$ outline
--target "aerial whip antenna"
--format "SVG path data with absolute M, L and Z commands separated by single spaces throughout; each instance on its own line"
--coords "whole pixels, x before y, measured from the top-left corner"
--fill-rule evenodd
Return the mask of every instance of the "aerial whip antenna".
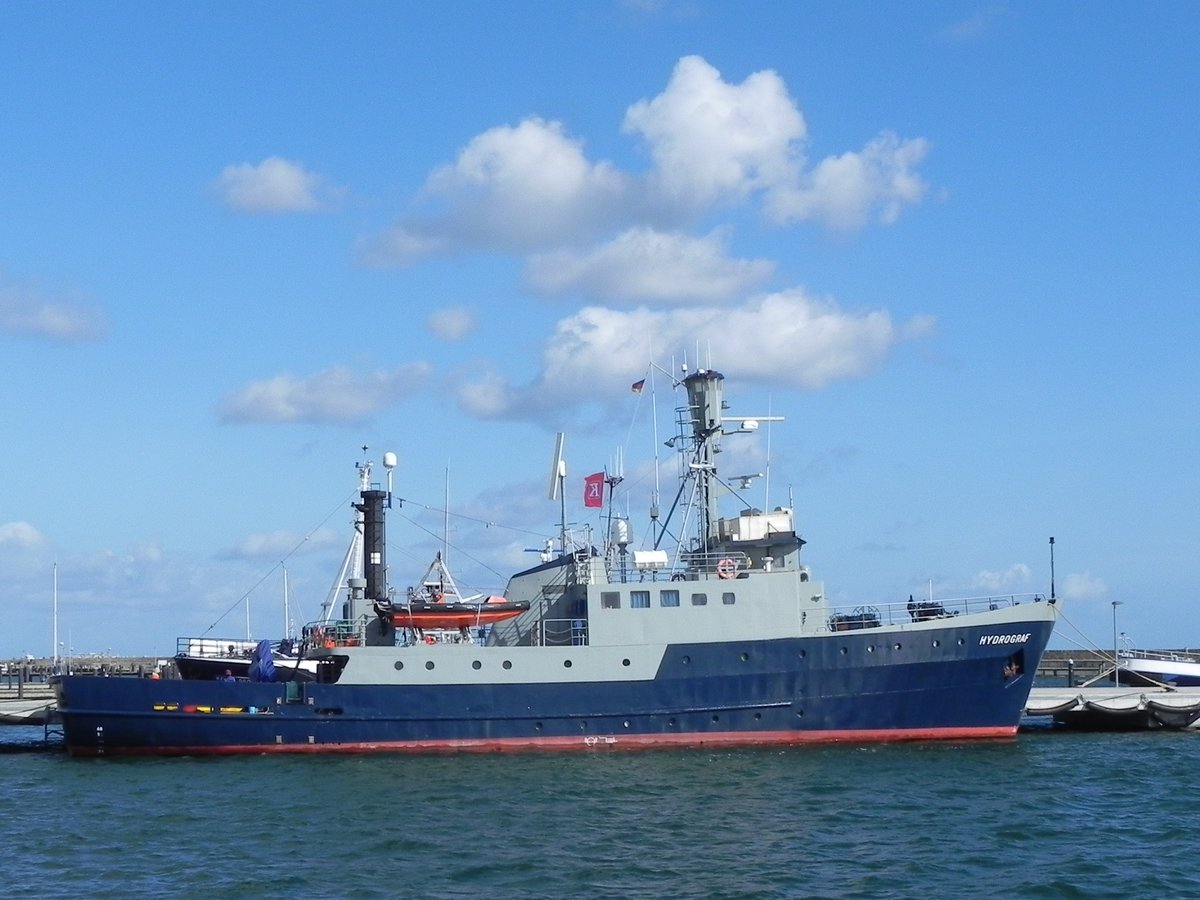
M 559 431 L 556 436 L 549 483 L 548 498 L 552 501 L 556 499 L 560 500 L 560 535 L 561 551 L 565 556 L 566 548 L 565 498 L 565 489 L 566 466 L 563 456 L 565 434 Z

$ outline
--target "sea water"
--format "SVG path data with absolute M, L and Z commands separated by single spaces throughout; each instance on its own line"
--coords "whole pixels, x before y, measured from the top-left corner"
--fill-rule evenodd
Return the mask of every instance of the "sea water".
M 959 897 L 987 895 L 1027 898 L 1200 897 L 1200 874 L 1191 819 L 1200 755 L 1200 732 L 1087 733 L 1026 729 L 1015 740 L 977 743 L 842 744 L 768 750 L 596 752 L 557 754 L 73 760 L 62 753 L 0 753 L 0 870 L 10 897 L 25 889 L 40 897 L 690 897 Z M 42 728 L 0 727 L 0 742 L 31 742 Z

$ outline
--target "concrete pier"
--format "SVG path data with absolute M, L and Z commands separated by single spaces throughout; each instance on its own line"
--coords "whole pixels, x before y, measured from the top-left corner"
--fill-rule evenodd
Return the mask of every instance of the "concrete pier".
M 49 709 L 54 705 L 54 695 L 50 685 L 43 683 L 29 683 L 14 687 L 0 686 L 0 724 L 20 724 L 31 725 L 46 724 Z
M 1200 727 L 1200 688 L 1179 688 L 1133 687 L 1112 685 L 1105 687 L 1036 687 L 1031 690 L 1025 712 L 1026 717 L 1048 719 L 1064 726 L 1097 730 L 1137 730 L 1142 729 Z

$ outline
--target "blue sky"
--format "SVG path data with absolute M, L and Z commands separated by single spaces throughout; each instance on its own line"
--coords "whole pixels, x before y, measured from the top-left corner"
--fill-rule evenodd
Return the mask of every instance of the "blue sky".
M 650 367 L 705 363 L 724 373 L 733 411 L 785 417 L 727 450 L 726 470 L 765 471 L 746 502 L 795 505 L 809 563 L 837 602 L 880 604 L 932 589 L 940 597 L 1049 590 L 1048 536 L 1056 536 L 1056 584 L 1068 617 L 1054 644 L 1112 643 L 1112 616 L 1138 646 L 1200 645 L 1193 570 L 1200 494 L 1197 392 L 1200 7 L 1189 4 L 611 2 L 576 3 L 3 4 L 0 12 L 0 341 L 5 464 L 0 502 L 0 658 L 52 652 L 52 574 L 57 566 L 60 640 L 76 652 L 169 653 L 182 634 L 244 635 L 281 633 L 283 565 L 301 621 L 316 617 L 349 537 L 356 461 L 398 453 L 388 551 L 394 585 L 415 581 L 443 539 L 465 586 L 495 591 L 556 528 L 559 509 L 544 496 L 555 431 L 566 432 L 569 521 L 601 525 L 582 505 L 582 479 L 623 453 L 635 540 L 644 538 L 658 408 L 659 444 L 672 428 L 674 399 L 661 373 L 641 396 L 628 390 Z

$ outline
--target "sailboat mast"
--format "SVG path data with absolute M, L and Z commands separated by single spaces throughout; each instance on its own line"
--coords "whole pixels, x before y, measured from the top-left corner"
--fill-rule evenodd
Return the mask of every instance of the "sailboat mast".
M 283 574 L 283 612 L 284 620 L 283 637 L 286 638 L 290 637 L 290 617 L 288 605 L 288 580 L 286 566 L 281 565 Z
M 57 562 L 55 561 L 53 565 L 52 587 L 53 607 L 53 640 L 52 655 L 54 663 L 54 668 L 57 672 L 59 663 L 58 614 L 57 571 Z

